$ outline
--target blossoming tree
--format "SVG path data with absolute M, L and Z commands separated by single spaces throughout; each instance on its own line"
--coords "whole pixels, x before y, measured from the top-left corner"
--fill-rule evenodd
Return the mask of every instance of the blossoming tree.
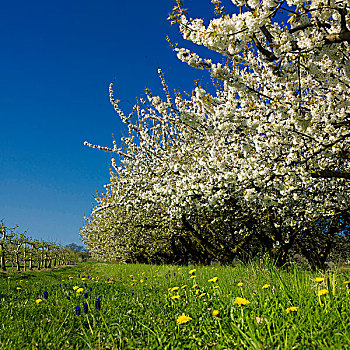
M 254 241 L 270 253 L 279 265 L 283 265 L 292 250 L 302 252 L 314 265 L 323 266 L 335 236 L 349 230 L 350 130 L 350 60 L 349 1 L 317 1 L 233 0 L 232 14 L 217 0 L 213 0 L 216 16 L 206 25 L 203 19 L 190 19 L 180 0 L 176 0 L 176 5 L 168 17 L 172 24 L 177 24 L 184 39 L 222 54 L 225 64 L 201 57 L 195 52 L 172 45 L 180 60 L 195 68 L 206 70 L 216 82 L 214 94 L 197 85 L 189 98 L 178 92 L 172 97 L 160 71 L 165 97 L 153 96 L 148 89 L 145 97 L 138 100 L 128 117 L 121 110 L 110 86 L 110 100 L 121 119 L 128 127 L 129 135 L 123 138 L 120 147 L 115 140 L 112 148 L 86 144 L 113 153 L 111 181 L 106 194 L 97 197 L 97 204 L 80 233 L 92 252 L 98 241 L 121 256 L 146 248 L 155 255 L 167 249 L 170 256 L 179 246 L 182 253 L 189 254 L 193 249 L 202 261 L 206 257 L 229 262 L 242 250 L 249 250 Z M 306 241 L 314 245 L 313 256 L 305 247 Z

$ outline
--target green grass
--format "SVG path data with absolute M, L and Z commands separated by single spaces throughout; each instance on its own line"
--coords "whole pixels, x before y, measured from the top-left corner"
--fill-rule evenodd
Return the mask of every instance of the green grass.
M 295 268 L 287 271 L 256 265 L 228 267 L 213 266 L 195 267 L 86 263 L 73 267 L 41 272 L 25 272 L 0 276 L 0 349 L 195 349 L 350 349 L 350 318 L 349 307 L 350 290 L 344 282 L 350 279 L 350 271 L 334 270 L 321 274 Z M 177 324 L 176 320 L 181 314 L 192 318 L 187 323 Z M 244 306 L 235 303 L 236 297 L 248 299 L 249 304 Z M 83 313 L 82 302 L 87 301 L 89 308 L 88 314 Z M 100 296 L 101 310 L 95 310 L 95 300 Z M 328 294 L 318 297 L 317 292 L 322 289 L 328 289 Z M 74 285 L 83 288 L 84 292 L 76 293 L 73 289 Z M 75 306 L 81 306 L 81 316 L 75 315 Z M 190 278 L 190 269 L 196 269 L 195 278 Z M 298 307 L 297 311 L 285 312 L 289 307 Z M 315 277 L 324 277 L 323 282 L 316 282 Z M 43 299 L 44 291 L 48 291 L 48 300 Z M 217 282 L 207 282 L 214 277 L 218 277 Z M 213 316 L 213 310 L 219 310 L 218 316 Z M 173 287 L 179 287 L 178 291 L 168 291 Z M 171 299 L 178 294 L 179 299 Z M 40 298 L 43 302 L 35 303 Z M 85 291 L 89 297 L 84 298 Z M 265 284 L 270 285 L 263 290 Z

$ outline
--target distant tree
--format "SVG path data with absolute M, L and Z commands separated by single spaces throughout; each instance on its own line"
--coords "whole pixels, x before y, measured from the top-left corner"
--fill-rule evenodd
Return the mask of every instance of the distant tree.
M 71 250 L 76 253 L 81 252 L 87 252 L 87 249 L 82 245 L 78 245 L 75 243 L 71 243 L 65 246 L 65 248 L 67 248 Z

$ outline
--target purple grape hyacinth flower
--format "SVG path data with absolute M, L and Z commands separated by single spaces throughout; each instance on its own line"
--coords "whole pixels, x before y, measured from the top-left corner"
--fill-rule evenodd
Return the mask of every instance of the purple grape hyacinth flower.
M 96 310 L 100 310 L 101 308 L 101 304 L 100 295 L 95 301 L 95 308 Z
M 81 311 L 80 307 L 78 306 L 76 306 L 75 309 L 75 313 L 78 317 L 80 315 Z
M 86 315 L 88 312 L 88 304 L 85 302 L 83 302 L 83 310 Z
M 44 291 L 43 296 L 46 301 L 48 298 L 48 291 Z

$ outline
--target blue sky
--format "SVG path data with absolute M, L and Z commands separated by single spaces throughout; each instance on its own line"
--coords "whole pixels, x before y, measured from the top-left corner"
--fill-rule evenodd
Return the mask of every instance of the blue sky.
M 4 219 L 7 226 L 19 225 L 18 232 L 28 231 L 28 235 L 40 239 L 66 244 L 71 242 L 80 243 L 78 233 L 83 223 L 83 217 L 91 212 L 94 191 L 103 189 L 103 185 L 109 182 L 110 155 L 84 146 L 83 141 L 109 146 L 112 142 L 112 132 L 119 139 L 125 129 L 109 102 L 108 85 L 115 79 L 115 97 L 121 100 L 123 109 L 128 112 L 136 97 L 142 95 L 145 87 L 151 88 L 153 92 L 160 93 L 161 87 L 157 72 L 159 66 L 164 72 L 170 88 L 191 91 L 194 79 L 207 78 L 207 72 L 194 70 L 178 60 L 165 39 L 166 35 L 182 46 L 193 48 L 190 44 L 181 39 L 175 26 L 171 27 L 166 19 L 174 4 L 174 0 L 150 1 L 71 0 L 55 1 L 18 1 L 3 1 L 0 16 L 0 67 L 0 219 Z M 184 0 L 185 7 L 190 8 L 192 17 L 211 17 L 213 7 L 209 0 Z M 229 9 L 232 2 L 226 1 Z M 203 48 L 202 53 L 209 53 Z

